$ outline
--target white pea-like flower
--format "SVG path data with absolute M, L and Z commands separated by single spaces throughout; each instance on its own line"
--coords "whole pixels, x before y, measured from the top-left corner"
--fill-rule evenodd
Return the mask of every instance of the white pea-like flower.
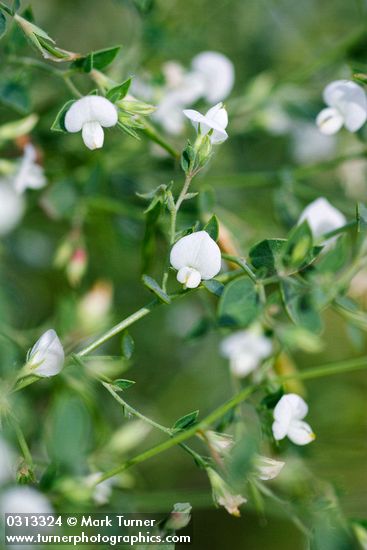
M 283 468 L 286 462 L 276 460 L 265 456 L 259 455 L 255 462 L 257 477 L 261 480 L 266 481 L 275 479 L 279 475 Z
M 195 56 L 192 61 L 192 68 L 195 74 L 201 77 L 204 83 L 204 98 L 211 104 L 224 100 L 229 94 L 233 87 L 235 77 L 233 64 L 226 56 L 221 53 L 213 51 L 205 51 Z
M 318 115 L 316 121 L 318 127 L 321 132 L 327 135 L 333 134 L 339 131 L 343 125 L 351 132 L 355 132 L 359 130 L 367 120 L 367 100 L 366 95 L 362 87 L 352 81 L 346 80 L 338 80 L 331 83 L 324 89 L 323 98 L 328 107 L 322 110 Z
M 177 276 L 177 280 L 187 288 L 195 288 L 200 285 L 201 280 L 207 280 L 211 279 L 217 275 L 221 268 L 221 255 L 219 247 L 206 231 L 199 231 L 181 238 L 177 241 L 172 248 L 170 255 L 170 263 L 178 271 Z
M 299 224 L 306 220 L 307 220 L 313 235 L 316 238 L 322 237 L 324 234 L 337 229 L 345 225 L 347 221 L 343 213 L 330 204 L 328 200 L 323 197 L 320 197 L 308 205 L 303 211 L 298 222 Z
M 210 448 L 221 456 L 225 455 L 230 451 L 234 444 L 234 440 L 232 436 L 225 433 L 221 433 L 210 430 L 205 432 L 203 439 L 206 440 Z
M 0 181 L 0 236 L 10 233 L 19 223 L 24 213 L 25 207 L 25 203 L 23 197 L 16 193 L 10 181 Z
M 26 367 L 29 372 L 37 376 L 44 377 L 50 377 L 58 374 L 63 368 L 65 356 L 63 347 L 54 329 L 50 329 L 45 332 L 36 343 L 30 351 L 27 358 L 27 363 Z
M 113 491 L 113 487 L 115 482 L 115 478 L 110 478 L 101 482 L 96 485 L 96 484 L 102 475 L 102 472 L 96 472 L 89 475 L 85 480 L 86 486 L 93 489 L 92 498 L 95 504 L 99 506 L 102 506 L 108 503 L 111 497 Z
M 224 339 L 221 343 L 220 347 L 222 355 L 230 360 L 230 368 L 233 374 L 238 377 L 242 377 L 246 376 L 252 372 L 258 367 L 262 360 L 269 356 L 272 352 L 272 343 L 270 339 L 265 336 L 260 328 L 256 326 L 246 330 L 235 332 Z
M 74 102 L 66 114 L 64 122 L 65 128 L 68 132 L 74 133 L 82 131 L 82 137 L 85 144 L 91 150 L 97 149 L 103 147 L 104 137 L 103 127 L 111 127 L 116 125 L 118 121 L 118 114 L 115 105 L 107 99 L 100 96 L 90 95 L 82 98 Z
M 248 501 L 240 494 L 234 494 L 234 491 L 232 489 L 225 481 L 214 469 L 209 467 L 207 468 L 207 472 L 212 488 L 212 494 L 214 502 L 218 505 L 222 506 L 226 509 L 228 513 L 236 517 L 240 517 L 239 507 Z
M 286 394 L 281 397 L 274 410 L 274 422 L 272 426 L 273 435 L 276 440 L 282 440 L 287 436 L 295 445 L 305 445 L 311 442 L 315 439 L 315 435 L 312 430 L 309 424 L 303 421 L 308 412 L 308 406 L 304 400 L 297 394 Z
M 51 505 L 48 500 L 43 494 L 32 488 L 24 486 L 22 487 L 17 486 L 8 490 L 1 496 L 0 503 L 0 512 L 3 514 L 9 513 L 26 514 L 52 514 L 53 510 Z
M 15 191 L 20 194 L 24 192 L 27 188 L 32 189 L 39 189 L 44 187 L 47 182 L 43 169 L 40 165 L 36 163 L 37 156 L 37 152 L 34 146 L 29 142 L 25 147 L 23 156 L 20 163 L 19 168 L 14 177 L 13 183 Z
M 228 137 L 226 130 L 225 130 L 228 124 L 228 114 L 222 103 L 220 102 L 207 111 L 208 112 L 204 115 L 197 111 L 192 109 L 183 110 L 184 115 L 190 120 L 196 131 L 202 135 L 207 135 L 209 132 L 211 143 L 216 144 L 224 142 Z

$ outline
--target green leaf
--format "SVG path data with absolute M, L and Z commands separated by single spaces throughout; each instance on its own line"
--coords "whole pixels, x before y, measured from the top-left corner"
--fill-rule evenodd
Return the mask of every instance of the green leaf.
M 281 265 L 281 257 L 286 241 L 283 239 L 266 239 L 254 245 L 249 252 L 249 256 L 253 266 L 258 269 L 260 274 L 265 277 L 275 275 Z
M 198 415 L 199 415 L 199 410 L 196 410 L 178 419 L 173 426 L 172 430 L 179 431 L 187 429 L 196 423 Z
M 219 302 L 218 312 L 219 322 L 220 326 L 233 326 L 246 327 L 250 325 L 259 315 L 261 308 L 259 297 L 254 284 L 248 277 L 242 277 L 233 281 L 226 285 Z
M 115 58 L 121 49 L 121 45 L 112 47 L 93 52 L 93 68 L 95 69 L 102 70 L 112 62 Z
M 218 240 L 219 232 L 219 223 L 217 218 L 214 214 L 204 227 L 203 230 L 207 232 L 213 240 L 217 241 Z
M 113 381 L 113 386 L 119 390 L 117 391 L 123 391 L 127 389 L 136 383 L 137 382 L 125 379 L 117 379 Z
M 123 82 L 123 83 L 108 90 L 106 96 L 110 101 L 115 102 L 120 100 L 124 98 L 128 92 L 131 84 L 132 82 L 132 77 L 130 77 L 130 78 Z
M 64 124 L 65 115 L 71 106 L 75 101 L 76 100 L 70 100 L 66 103 L 65 103 L 56 116 L 56 117 L 51 127 L 52 132 L 53 131 L 60 132 L 64 132 L 65 134 L 66 130 Z
M 215 279 L 210 279 L 212 280 L 204 280 L 202 281 L 202 285 L 211 293 L 215 295 L 220 297 L 222 294 L 224 290 L 225 286 L 220 282 Z
M 165 293 L 158 283 L 154 279 L 147 275 L 143 275 L 142 277 L 142 281 L 145 286 L 152 292 L 163 302 L 167 304 L 169 304 L 171 301 L 170 297 Z
M 305 286 L 294 280 L 289 279 L 282 281 L 281 286 L 282 297 L 287 312 L 289 316 L 295 324 L 302 326 L 312 332 L 320 332 L 322 328 L 322 322 L 318 311 L 316 299 L 309 286 Z
M 2 81 L 0 84 L 0 102 L 14 109 L 22 114 L 29 112 L 30 108 L 30 98 L 27 90 L 24 86 L 17 82 L 9 80 L 10 81 Z
M 313 238 L 312 233 L 307 221 L 305 221 L 292 230 L 286 243 L 284 246 L 282 256 L 282 261 L 284 266 L 294 268 L 299 267 L 308 262 L 312 259 L 312 254 L 310 254 L 313 248 Z
M 120 50 L 122 46 L 115 46 L 113 47 L 104 49 L 92 52 L 88 55 L 74 61 L 72 66 L 87 73 L 94 69 L 101 70 L 108 66 L 115 58 Z
M 6 18 L 3 13 L 4 12 L 0 12 L 0 38 L 5 34 L 6 30 L 7 23 Z
M 130 359 L 132 356 L 134 351 L 135 345 L 134 341 L 130 334 L 126 331 L 123 336 L 122 339 L 122 351 L 123 355 L 126 359 Z

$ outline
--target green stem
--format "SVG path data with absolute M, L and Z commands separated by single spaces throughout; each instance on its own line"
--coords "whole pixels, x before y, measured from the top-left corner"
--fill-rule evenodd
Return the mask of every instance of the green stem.
M 130 405 L 119 395 L 115 392 L 111 384 L 101 381 L 102 384 L 113 397 L 123 408 L 125 410 L 132 415 L 155 428 L 168 435 L 172 437 L 175 432 L 173 430 L 158 423 L 152 419 L 146 416 L 136 409 Z M 196 462 L 202 466 L 205 466 L 205 462 L 201 456 L 188 446 L 181 442 L 180 446 L 193 457 Z
M 143 126 L 142 130 L 147 137 L 159 145 L 165 150 L 177 161 L 180 157 L 180 153 L 173 146 L 168 143 L 165 139 L 158 131 L 155 127 L 146 120 L 141 117 L 140 121 L 144 127 Z
M 78 98 L 84 97 L 83 96 L 83 95 L 77 88 L 72 81 L 70 77 L 64 73 L 62 73 L 62 77 L 66 85 L 74 96 Z
M 254 283 L 258 283 L 258 280 L 255 274 L 247 263 L 245 259 L 231 255 L 223 253 L 222 254 L 222 258 L 236 264 L 237 265 L 243 269 Z
M 253 393 L 260 388 L 257 386 L 249 386 L 221 405 L 200 422 L 192 427 L 180 433 L 168 440 L 160 444 L 145 451 L 112 470 L 108 471 L 97 480 L 97 484 L 118 474 L 135 465 L 143 462 L 185 441 L 200 431 L 208 429 L 212 423 L 219 419 L 229 411 L 244 401 Z M 289 375 L 281 376 L 276 378 L 277 381 L 282 382 L 292 379 L 310 379 L 349 372 L 360 369 L 367 368 L 367 356 L 349 360 L 321 366 L 308 369 L 302 372 L 296 372 Z
M 8 15 L 13 16 L 14 14 L 13 10 L 12 10 L 6 5 L 2 2 L 0 2 L 0 9 L 4 10 Z
M 197 432 L 208 429 L 212 423 L 219 419 L 230 410 L 249 397 L 256 389 L 253 385 L 246 388 L 216 409 L 199 423 L 184 431 L 180 432 L 168 440 L 134 457 L 123 464 L 104 474 L 97 480 L 97 484 L 122 472 L 134 465 L 140 463 L 169 449 L 185 441 L 196 434 Z
M 366 356 L 356 358 L 339 362 L 330 363 L 325 365 L 318 366 L 290 374 L 278 377 L 276 378 L 280 383 L 294 378 L 304 380 L 312 379 L 337 374 L 341 374 L 367 368 L 367 356 Z
M 17 420 L 13 417 L 11 417 L 11 421 L 18 440 L 19 446 L 21 450 L 26 463 L 29 467 L 33 467 L 33 459 L 27 443 L 22 430 Z
M 77 353 L 77 356 L 83 356 L 88 354 L 115 336 L 123 331 L 128 327 L 147 315 L 154 309 L 162 303 L 157 299 L 155 299 L 148 304 L 148 305 L 141 308 L 113 327 L 99 338 L 87 346 Z

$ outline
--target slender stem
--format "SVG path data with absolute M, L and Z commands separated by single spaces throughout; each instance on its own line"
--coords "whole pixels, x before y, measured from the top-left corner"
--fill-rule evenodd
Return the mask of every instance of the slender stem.
M 25 437 L 21 428 L 17 420 L 12 415 L 11 420 L 12 424 L 18 440 L 19 446 L 21 450 L 25 460 L 28 466 L 33 467 L 33 459 L 27 443 Z
M 171 145 L 164 138 L 153 125 L 149 123 L 146 119 L 140 118 L 139 120 L 143 126 L 142 130 L 147 137 L 159 145 L 170 154 L 171 157 L 177 160 L 180 158 L 180 153 Z
M 259 282 L 255 274 L 247 263 L 245 259 L 244 258 L 240 258 L 229 254 L 222 253 L 222 256 L 224 259 L 234 263 L 241 267 L 247 274 L 254 283 L 255 283 Z
M 289 375 L 277 377 L 277 381 L 281 382 L 296 378 L 304 380 L 317 378 L 337 374 L 341 374 L 367 368 L 367 356 L 364 356 L 339 362 L 331 363 L 324 365 L 318 366 L 301 371 L 295 372 Z
M 123 408 L 125 410 L 132 415 L 138 418 L 146 423 L 170 436 L 173 436 L 175 432 L 173 430 L 158 423 L 152 419 L 146 416 L 136 409 L 130 405 L 119 395 L 114 391 L 112 385 L 101 380 L 102 384 L 113 397 Z M 201 456 L 195 451 L 188 446 L 181 442 L 179 445 L 181 447 L 193 457 L 195 461 L 199 463 L 201 466 L 205 466 L 205 462 Z
M 75 97 L 79 98 L 83 97 L 83 95 L 77 88 L 72 81 L 70 77 L 64 73 L 62 73 L 62 76 L 64 81 L 66 85 Z
M 143 462 L 171 448 L 176 445 L 181 443 L 193 436 L 198 432 L 208 429 L 212 423 L 219 419 L 227 412 L 246 400 L 249 396 L 260 388 L 257 386 L 253 385 L 245 388 L 226 402 L 217 408 L 200 422 L 192 427 L 180 433 L 168 440 L 139 454 L 116 468 L 107 472 L 98 479 L 96 483 L 97 484 L 124 471 L 132 466 Z M 276 378 L 277 381 L 282 382 L 295 378 L 304 379 L 310 379 L 337 374 L 341 374 L 347 372 L 367 368 L 367 355 L 356 359 L 325 365 L 308 369 L 302 372 L 297 372 Z
M 184 431 L 179 433 L 168 440 L 134 457 L 123 464 L 106 473 L 99 478 L 96 483 L 97 484 L 118 474 L 136 464 L 140 463 L 169 449 L 185 441 L 196 434 L 197 432 L 208 429 L 212 423 L 219 419 L 230 410 L 249 397 L 257 388 L 251 386 L 246 388 L 216 409 L 200 422 Z
M 116 335 L 120 333 L 128 327 L 147 315 L 155 308 L 161 304 L 158 299 L 154 299 L 156 300 L 151 301 L 148 305 L 141 308 L 113 327 L 99 338 L 87 346 L 77 353 L 77 356 L 83 356 L 88 354 L 109 340 Z
M 8 15 L 12 16 L 14 15 L 13 10 L 10 9 L 7 5 L 2 2 L 0 2 L 0 9 L 4 10 Z

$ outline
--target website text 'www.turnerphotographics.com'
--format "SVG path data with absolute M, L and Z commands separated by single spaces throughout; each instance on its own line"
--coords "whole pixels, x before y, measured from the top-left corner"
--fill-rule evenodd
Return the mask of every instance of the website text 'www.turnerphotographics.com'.
M 175 532 L 173 525 L 158 514 L 64 514 L 57 515 L 42 514 L 5 514 L 5 542 L 6 546 L 19 545 L 31 545 L 35 546 L 48 545 L 96 545 L 122 546 L 155 545 L 191 544 L 192 540 L 191 527 L 187 525 L 183 531 Z M 175 520 L 176 525 L 184 524 L 184 517 L 182 523 L 176 515 Z

